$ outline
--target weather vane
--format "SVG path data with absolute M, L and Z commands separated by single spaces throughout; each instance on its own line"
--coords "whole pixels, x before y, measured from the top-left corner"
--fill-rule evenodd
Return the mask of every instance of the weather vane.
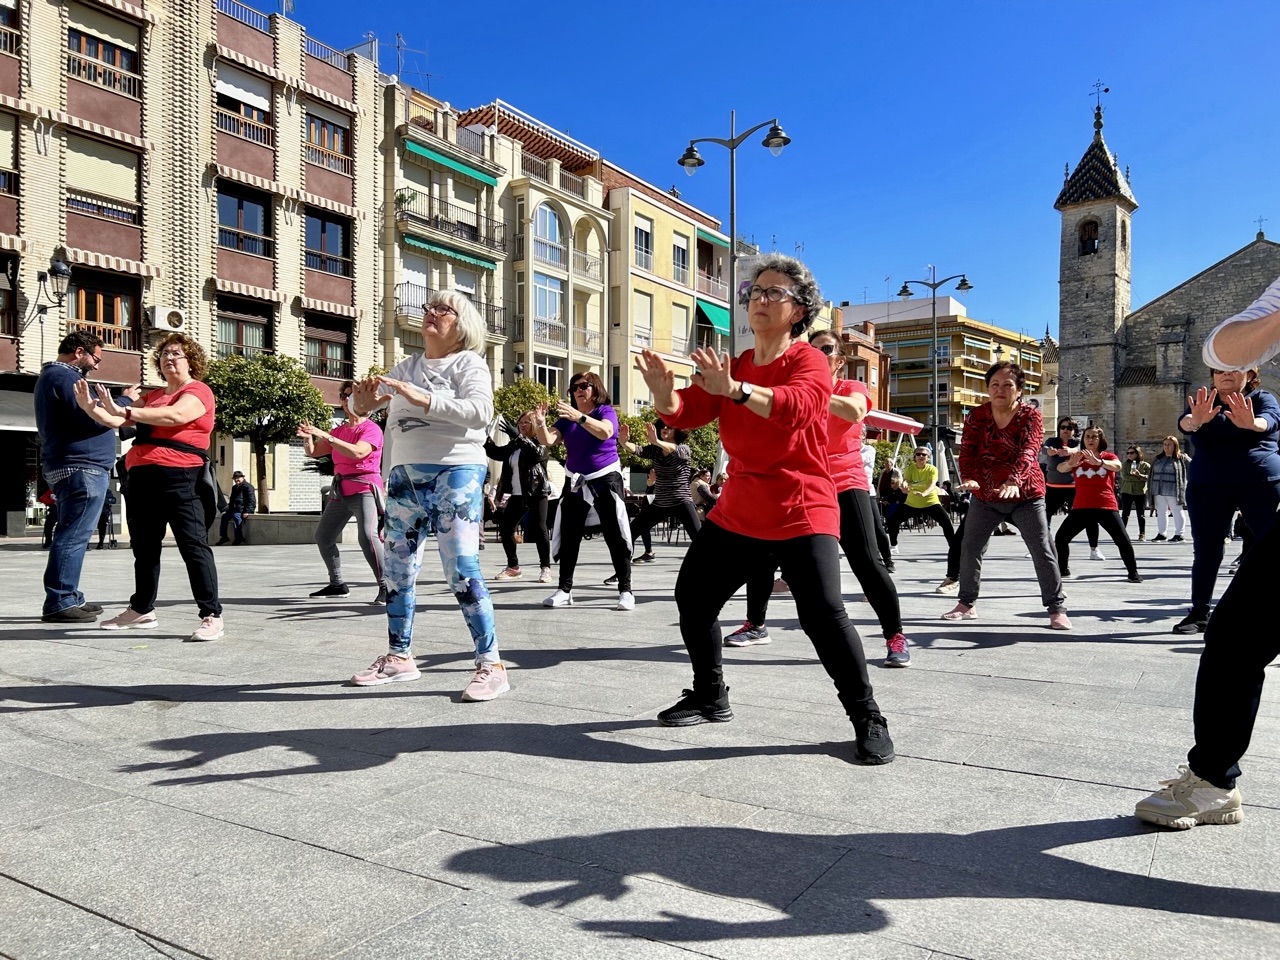
M 1261 215 L 1253 222 L 1256 222 L 1258 226 L 1258 233 L 1261 235 L 1263 231 L 1262 224 L 1268 221 L 1269 218 L 1262 217 Z
M 1094 85 L 1094 95 L 1096 99 L 1097 106 L 1101 108 L 1101 98 L 1102 94 L 1109 93 L 1109 87 L 1107 86 L 1099 78 Z

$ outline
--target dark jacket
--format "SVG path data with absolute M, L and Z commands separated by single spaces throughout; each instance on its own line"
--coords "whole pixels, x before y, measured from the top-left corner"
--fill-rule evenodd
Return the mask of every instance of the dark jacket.
M 251 514 L 256 512 L 256 492 L 251 484 L 247 482 L 233 483 L 231 489 L 226 508 L 227 512 L 243 514 Z
M 502 464 L 497 493 L 498 500 L 505 494 L 514 494 L 511 459 L 518 450 L 520 455 L 518 461 L 522 494 L 525 499 L 545 498 L 549 495 L 551 486 L 545 470 L 545 449 L 535 440 L 519 435 L 500 447 L 490 438 L 486 439 L 484 446 L 487 455 Z
M 78 370 L 59 362 L 51 362 L 43 368 L 35 384 L 34 401 L 37 425 L 42 443 L 42 460 L 45 468 L 50 470 L 71 467 L 93 467 L 108 473 L 112 468 L 116 455 L 116 438 L 114 429 L 100 425 L 79 408 L 74 395 L 74 384 L 83 377 Z
M 1195 431 L 1189 433 L 1181 428 L 1182 418 L 1191 413 L 1188 406 L 1178 420 L 1180 432 L 1189 438 L 1194 455 L 1188 470 L 1188 486 L 1233 485 L 1243 480 L 1272 483 L 1280 479 L 1280 450 L 1277 445 L 1280 434 L 1280 404 L 1268 390 L 1256 389 L 1248 394 L 1255 416 L 1264 419 L 1269 429 L 1261 433 L 1236 427 L 1225 415 L 1225 400 L 1217 399 L 1215 416 Z

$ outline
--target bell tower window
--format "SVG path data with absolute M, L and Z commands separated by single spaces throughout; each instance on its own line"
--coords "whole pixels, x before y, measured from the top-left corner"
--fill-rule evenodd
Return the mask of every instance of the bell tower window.
M 1083 256 L 1095 254 L 1099 252 L 1099 226 L 1097 221 L 1089 220 L 1080 224 L 1079 231 L 1079 244 L 1078 255 Z

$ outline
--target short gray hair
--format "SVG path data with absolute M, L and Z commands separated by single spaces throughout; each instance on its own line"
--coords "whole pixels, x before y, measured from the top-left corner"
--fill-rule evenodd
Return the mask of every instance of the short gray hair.
M 428 305 L 440 303 L 448 306 L 456 312 L 459 337 L 459 343 L 456 352 L 469 351 L 485 356 L 487 333 L 483 319 L 476 307 L 467 296 L 457 291 L 438 291 L 431 294 Z
M 763 255 L 754 265 L 752 279 L 753 285 L 762 273 L 772 271 L 786 274 L 792 281 L 793 296 L 794 302 L 806 308 L 805 318 L 792 325 L 792 337 L 799 338 L 812 323 L 824 305 L 818 283 L 807 266 L 801 260 L 774 252 Z

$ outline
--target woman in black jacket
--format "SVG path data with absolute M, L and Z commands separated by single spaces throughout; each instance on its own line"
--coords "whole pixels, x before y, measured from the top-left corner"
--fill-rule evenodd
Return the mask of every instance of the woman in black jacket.
M 539 555 L 540 569 L 539 583 L 551 583 L 550 548 L 547 526 L 547 503 L 550 486 L 545 467 L 545 450 L 534 438 L 533 422 L 530 414 L 525 413 L 514 427 L 504 418 L 499 418 L 499 426 L 511 441 L 501 447 L 490 438 L 485 441 L 485 450 L 489 457 L 503 463 L 496 497 L 501 508 L 498 519 L 500 538 L 507 555 L 507 567 L 496 576 L 495 580 L 515 580 L 522 576 L 516 550 L 515 529 L 527 512 L 529 520 L 525 534 L 532 534 Z

